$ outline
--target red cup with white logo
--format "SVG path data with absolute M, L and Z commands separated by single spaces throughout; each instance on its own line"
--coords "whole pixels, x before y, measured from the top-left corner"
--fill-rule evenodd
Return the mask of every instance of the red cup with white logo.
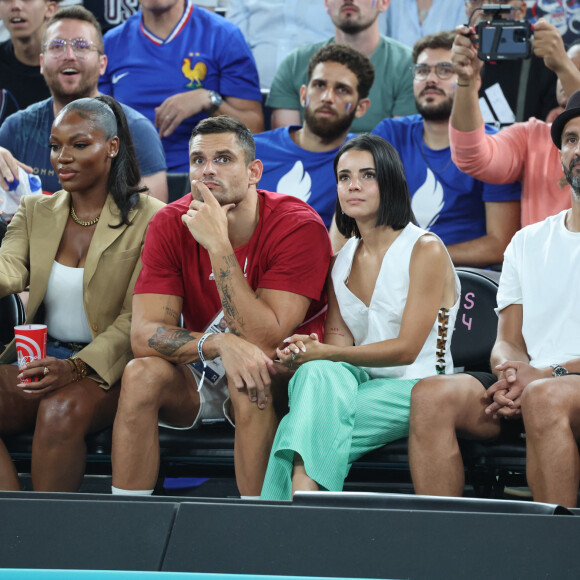
M 20 370 L 31 361 L 41 359 L 46 357 L 47 332 L 47 326 L 40 324 L 24 324 L 26 325 L 15 326 L 15 336 L 18 366 Z M 39 382 L 42 378 L 42 374 L 32 377 L 23 379 L 22 383 Z

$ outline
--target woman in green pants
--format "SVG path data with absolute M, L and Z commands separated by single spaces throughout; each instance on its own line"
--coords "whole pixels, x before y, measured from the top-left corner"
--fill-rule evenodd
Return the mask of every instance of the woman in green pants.
M 408 189 L 400 159 L 390 144 L 375 135 L 362 135 L 346 143 L 337 154 L 334 165 L 338 192 L 336 219 L 338 228 L 349 240 L 333 261 L 328 283 L 328 311 L 323 344 L 316 335 L 293 335 L 277 356 L 287 367 L 296 371 L 289 385 L 290 412 L 281 421 L 274 442 L 262 491 L 262 499 L 290 499 L 295 490 L 319 490 L 340 491 L 351 464 L 362 455 L 391 441 L 407 435 L 411 389 L 419 379 L 438 373 L 454 372 L 449 347 L 460 298 L 460 284 L 447 251 L 440 239 L 415 225 Z

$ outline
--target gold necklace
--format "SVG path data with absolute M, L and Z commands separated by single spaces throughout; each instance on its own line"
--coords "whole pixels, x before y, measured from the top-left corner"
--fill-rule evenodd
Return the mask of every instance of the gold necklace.
M 70 211 L 70 215 L 75 223 L 76 223 L 82 226 L 87 227 L 97 224 L 100 218 L 100 215 L 89 221 L 84 221 L 79 219 L 75 212 L 75 211 L 73 206 L 71 202 Z

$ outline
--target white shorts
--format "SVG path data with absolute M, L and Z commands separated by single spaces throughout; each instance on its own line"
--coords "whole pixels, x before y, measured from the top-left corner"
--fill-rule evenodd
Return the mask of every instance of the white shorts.
M 216 423 L 228 421 L 233 426 L 235 426 L 230 414 L 231 403 L 228 391 L 227 382 L 225 377 L 214 385 L 206 380 L 199 392 L 200 398 L 200 409 L 192 424 L 186 427 L 178 427 L 171 425 L 159 420 L 158 425 L 164 427 L 177 430 L 184 430 L 197 429 L 203 424 Z M 195 384 L 199 387 L 200 378 L 196 371 L 191 367 L 194 366 L 189 364 L 185 365 L 191 372 L 195 380 Z

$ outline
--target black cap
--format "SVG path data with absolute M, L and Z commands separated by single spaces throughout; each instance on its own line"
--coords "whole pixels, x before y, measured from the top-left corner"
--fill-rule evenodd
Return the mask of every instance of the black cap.
M 562 133 L 566 124 L 567 124 L 570 119 L 580 116 L 580 89 L 571 95 L 566 106 L 566 110 L 556 118 L 551 127 L 551 136 L 554 143 L 558 149 L 561 149 L 561 143 Z

